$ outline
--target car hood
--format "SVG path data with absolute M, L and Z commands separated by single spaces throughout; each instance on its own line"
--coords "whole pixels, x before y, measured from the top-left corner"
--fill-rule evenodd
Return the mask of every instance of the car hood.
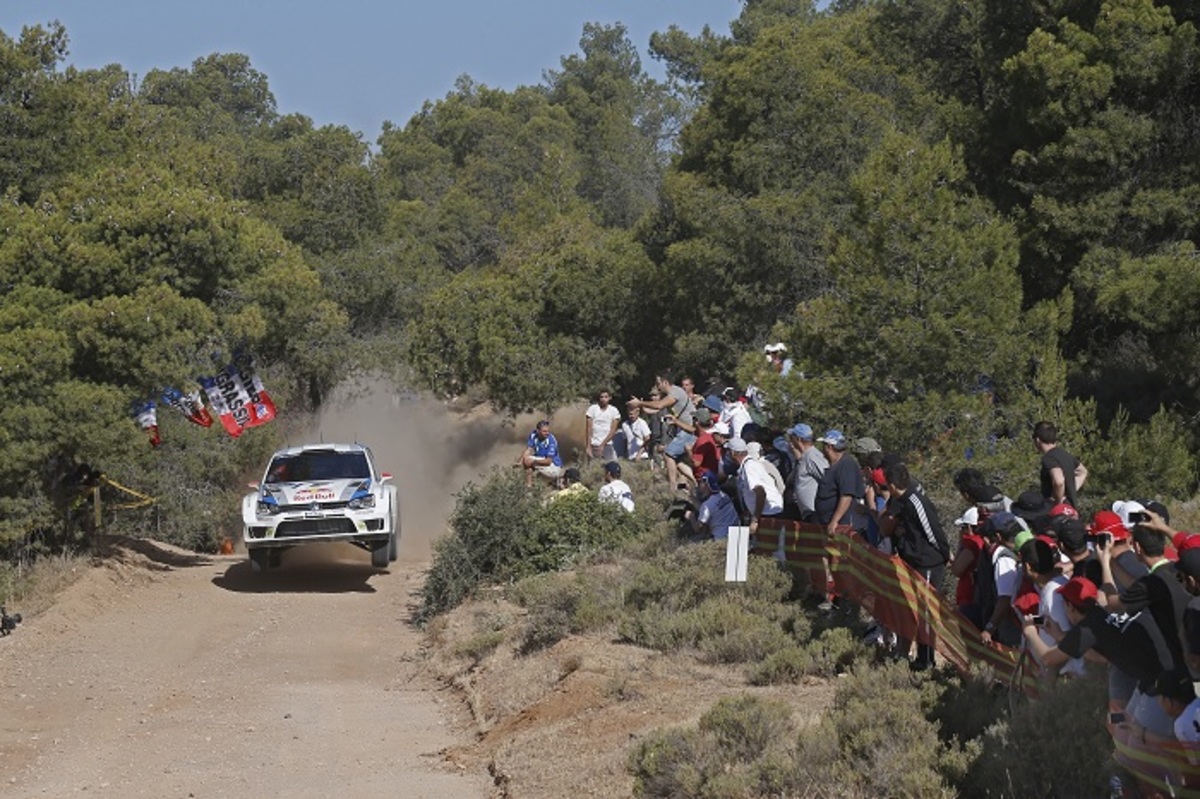
M 371 490 L 372 480 L 363 478 L 348 479 L 274 483 L 263 487 L 262 492 L 264 496 L 271 495 L 280 505 L 300 505 L 314 503 L 347 502 L 357 493 Z

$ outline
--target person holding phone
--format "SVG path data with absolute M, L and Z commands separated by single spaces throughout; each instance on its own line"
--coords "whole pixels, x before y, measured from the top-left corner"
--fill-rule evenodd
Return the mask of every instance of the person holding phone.
M 1117 588 L 1113 577 L 1112 564 L 1113 550 L 1111 533 L 1102 533 L 1097 542 L 1096 552 L 1101 565 L 1102 579 L 1101 589 L 1107 595 L 1107 606 L 1110 611 L 1133 613 L 1148 612 L 1154 619 L 1176 662 L 1180 664 L 1184 663 L 1184 652 L 1179 632 L 1191 596 L 1177 576 L 1165 554 L 1166 538 L 1162 533 L 1143 524 L 1135 525 L 1132 536 L 1133 549 L 1148 571 L 1146 575 L 1136 580 L 1123 592 Z
M 1043 642 L 1050 646 L 1056 645 L 1055 634 L 1065 634 L 1073 625 L 1066 611 L 1066 602 L 1058 591 L 1069 580 L 1061 573 L 1057 550 L 1044 540 L 1035 538 L 1026 542 L 1019 548 L 1018 553 L 1027 577 L 1031 580 L 1039 596 L 1038 615 L 1033 617 L 1033 621 Z M 1044 676 L 1062 675 L 1072 677 L 1086 677 L 1086 667 L 1083 659 L 1073 658 L 1060 667 L 1050 668 L 1038 661 L 1043 670 Z
M 1061 635 L 1050 629 L 1057 642 L 1052 647 L 1042 639 L 1031 615 L 1021 615 L 1022 632 L 1032 654 L 1048 668 L 1058 669 L 1072 658 L 1106 661 L 1136 680 L 1136 688 L 1128 699 L 1110 694 L 1110 703 L 1121 709 L 1144 730 L 1163 737 L 1172 736 L 1173 721 L 1151 694 L 1159 675 L 1179 668 L 1157 624 L 1149 613 L 1111 613 L 1097 603 L 1098 592 L 1094 583 L 1084 577 L 1074 577 L 1056 590 L 1066 602 L 1066 611 L 1073 628 Z

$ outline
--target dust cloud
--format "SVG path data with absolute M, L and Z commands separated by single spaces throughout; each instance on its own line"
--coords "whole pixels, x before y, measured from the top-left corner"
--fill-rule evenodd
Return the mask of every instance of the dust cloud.
M 446 521 L 454 508 L 454 496 L 469 482 L 479 482 L 494 468 L 509 468 L 523 449 L 526 438 L 539 417 L 531 414 L 507 422 L 485 405 L 461 412 L 429 396 L 401 392 L 384 380 L 343 384 L 325 404 L 314 426 L 304 434 L 305 440 L 290 443 L 360 443 L 371 448 L 382 471 L 392 474 L 400 498 L 401 518 L 400 561 L 425 563 L 430 557 L 432 542 L 446 531 Z M 562 410 L 551 419 L 565 462 L 571 461 L 574 449 L 581 448 L 584 431 L 583 407 Z

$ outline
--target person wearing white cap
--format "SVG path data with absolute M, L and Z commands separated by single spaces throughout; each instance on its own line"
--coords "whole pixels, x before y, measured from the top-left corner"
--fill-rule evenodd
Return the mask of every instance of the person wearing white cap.
M 748 519 L 751 536 L 756 533 L 760 519 L 764 516 L 777 516 L 783 511 L 783 497 L 764 467 L 762 461 L 750 458 L 746 442 L 739 438 L 731 438 L 725 446 L 738 467 L 737 478 L 739 493 L 745 515 Z
M 734 437 L 741 437 L 743 426 L 753 420 L 747 407 L 733 387 L 728 387 L 722 392 L 721 399 L 722 406 L 719 416 L 719 421 L 728 425 Z
M 965 616 L 978 628 L 982 629 L 984 624 L 975 600 L 975 574 L 981 553 L 987 551 L 987 544 L 978 531 L 979 525 L 979 509 L 973 506 L 966 509 L 960 518 L 955 521 L 955 526 L 960 532 L 959 547 L 949 567 L 951 572 L 957 579 L 955 602 L 960 612 Z
M 792 360 L 786 357 L 787 347 L 781 342 L 765 345 L 764 352 L 773 370 L 781 376 L 787 376 L 790 372 L 793 366 Z

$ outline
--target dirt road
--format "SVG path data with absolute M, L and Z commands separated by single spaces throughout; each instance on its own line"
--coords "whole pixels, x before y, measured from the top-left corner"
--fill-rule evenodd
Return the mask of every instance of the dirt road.
M 423 663 L 422 636 L 407 623 L 421 577 L 419 565 L 399 563 L 389 573 L 371 569 L 365 552 L 339 545 L 294 550 L 285 555 L 285 569 L 264 576 L 253 574 L 244 558 L 198 556 L 149 542 L 135 542 L 105 564 L 92 567 L 48 610 L 0 641 L 0 797 L 429 797 L 481 797 L 489 794 L 488 775 L 458 770 L 438 753 L 469 738 L 457 700 L 438 686 Z

